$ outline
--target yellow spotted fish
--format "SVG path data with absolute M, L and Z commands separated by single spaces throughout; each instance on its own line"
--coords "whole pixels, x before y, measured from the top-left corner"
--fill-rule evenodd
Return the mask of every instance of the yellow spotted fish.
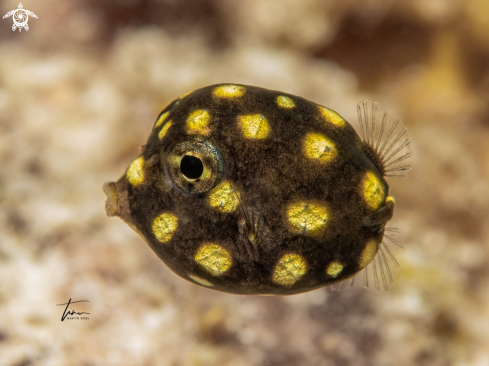
M 159 257 L 177 274 L 188 281 L 216 290 L 238 294 L 288 295 L 309 291 L 350 279 L 371 264 L 388 269 L 387 258 L 396 261 L 384 243 L 385 225 L 392 217 L 395 203 L 384 177 L 403 178 L 411 168 L 410 142 L 405 128 L 400 121 L 389 116 L 374 102 L 366 100 L 358 105 L 363 141 L 351 125 L 335 111 L 294 95 L 247 85 L 220 84 L 205 87 L 176 99 L 159 114 L 147 143 L 119 181 L 105 183 L 107 216 L 118 216 L 142 236 Z M 388 282 L 382 269 L 383 283 Z

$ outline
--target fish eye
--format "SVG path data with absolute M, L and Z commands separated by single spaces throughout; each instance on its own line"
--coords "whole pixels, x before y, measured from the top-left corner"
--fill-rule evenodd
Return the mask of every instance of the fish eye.
M 205 140 L 195 140 L 191 141 L 187 141 L 177 144 L 170 152 L 164 161 L 164 169 L 166 177 L 174 187 L 188 194 L 195 194 L 204 193 L 212 189 L 220 182 L 223 171 L 223 159 L 219 150 L 211 141 Z
M 202 175 L 204 168 L 202 161 L 197 157 L 189 155 L 185 155 L 181 160 L 180 169 L 181 173 L 190 179 L 194 179 L 198 178 Z

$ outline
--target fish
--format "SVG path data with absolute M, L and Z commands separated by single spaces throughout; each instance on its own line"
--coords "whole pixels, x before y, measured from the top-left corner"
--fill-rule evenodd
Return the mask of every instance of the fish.
M 158 116 L 147 142 L 118 181 L 104 183 L 106 215 L 119 217 L 141 236 L 163 262 L 177 275 L 195 284 L 225 293 L 254 295 L 292 295 L 328 286 L 340 287 L 353 284 L 358 275 L 373 267 L 376 288 L 387 287 L 393 279 L 388 263 L 398 264 L 386 242 L 388 238 L 400 245 L 386 225 L 393 215 L 396 200 L 390 193 L 386 178 L 404 178 L 412 168 L 411 143 L 404 124 L 386 112 L 376 102 L 365 100 L 357 105 L 362 139 L 348 122 L 334 110 L 295 95 L 248 85 L 232 84 L 218 84 L 204 87 L 175 99 Z

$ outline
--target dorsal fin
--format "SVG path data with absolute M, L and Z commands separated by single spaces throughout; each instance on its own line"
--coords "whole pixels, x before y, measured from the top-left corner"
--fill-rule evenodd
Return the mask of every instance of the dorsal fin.
M 405 177 L 412 168 L 412 152 L 410 146 L 410 140 L 406 129 L 400 119 L 394 118 L 381 108 L 377 102 L 365 99 L 364 101 L 358 104 L 357 108 L 362 134 L 364 145 L 364 153 L 367 155 L 383 176 L 401 179 Z

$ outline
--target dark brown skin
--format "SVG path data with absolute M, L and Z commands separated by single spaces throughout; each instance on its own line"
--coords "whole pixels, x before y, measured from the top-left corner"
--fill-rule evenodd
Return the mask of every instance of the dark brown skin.
M 246 85 L 243 96 L 232 98 L 218 98 L 213 93 L 216 85 L 197 90 L 171 103 L 162 113 L 170 111 L 167 120 L 172 122 L 163 139 L 157 137 L 166 122 L 154 129 L 141 153 L 144 160 L 144 181 L 137 185 L 130 184 L 126 175 L 115 183 L 106 184 L 108 215 L 120 217 L 138 231 L 160 258 L 178 275 L 195 283 L 188 275 L 193 275 L 212 284 L 209 288 L 236 294 L 296 294 L 332 284 L 353 276 L 362 269 L 360 264 L 363 251 L 370 240 L 382 241 L 385 225 L 392 216 L 394 204 L 386 201 L 388 187 L 380 172 L 379 162 L 373 163 L 365 153 L 364 145 L 355 131 L 347 122 L 341 127 L 326 120 L 319 110 L 317 104 L 296 96 Z M 174 180 L 169 172 L 171 168 L 167 159 L 175 146 L 186 141 L 196 144 L 206 142 L 217 150 L 217 156 L 222 166 L 222 176 L 206 191 L 197 194 L 184 191 Z M 318 233 L 299 232 L 292 230 L 287 220 L 286 208 L 293 200 L 324 203 L 329 213 L 326 227 Z M 232 256 L 232 264 L 224 274 L 213 275 L 194 260 L 198 249 L 206 242 L 218 244 Z M 338 155 L 326 164 L 304 156 L 302 141 L 305 135 L 311 132 L 320 133 L 335 143 Z M 307 262 L 307 271 L 292 286 L 273 282 L 275 268 L 283 255 L 292 253 L 299 255 Z M 224 180 L 231 182 L 240 195 L 240 205 L 232 212 L 223 212 L 209 205 L 209 192 Z M 244 137 L 238 123 L 238 115 L 262 114 L 270 124 L 270 132 L 266 138 L 248 139 Z M 386 193 L 378 210 L 370 210 L 363 195 L 363 181 L 367 171 L 376 173 Z M 157 240 L 153 231 L 153 220 L 164 212 L 169 212 L 178 218 L 178 227 L 166 244 Z M 189 134 L 186 125 L 187 117 L 197 109 L 207 110 L 210 116 L 207 135 L 197 133 Z M 341 262 L 344 268 L 335 279 L 325 271 L 328 265 L 336 261 Z M 277 96 L 291 97 L 295 104 L 295 108 L 283 108 L 277 105 Z

